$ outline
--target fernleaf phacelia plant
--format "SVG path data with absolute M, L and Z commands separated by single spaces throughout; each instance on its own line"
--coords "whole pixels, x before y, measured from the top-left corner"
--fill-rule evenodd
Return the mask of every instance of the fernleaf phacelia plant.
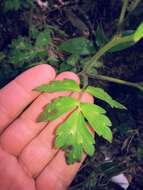
M 112 124 L 110 120 L 106 114 L 106 110 L 99 106 L 95 104 L 82 102 L 80 99 L 76 99 L 72 97 L 67 96 L 63 96 L 56 99 L 47 105 L 44 110 L 39 116 L 38 121 L 46 121 L 46 122 L 54 120 L 66 113 L 68 113 L 67 117 L 63 123 L 57 128 L 56 133 L 55 142 L 55 146 L 64 150 L 65 152 L 66 159 L 69 164 L 80 161 L 82 157 L 83 153 L 85 153 L 91 157 L 94 153 L 94 147 L 95 141 L 94 136 L 90 128 L 91 127 L 94 132 L 98 135 L 102 137 L 109 142 L 112 142 L 112 132 L 110 128 Z M 80 89 L 80 86 L 73 80 L 65 79 L 62 81 L 53 81 L 48 84 L 41 85 L 41 86 L 34 89 L 40 92 L 46 92 L 50 93 L 64 91 L 79 92 L 81 97 L 84 92 L 86 92 L 104 101 L 109 104 L 112 108 L 127 109 L 123 105 L 116 101 L 112 99 L 110 95 L 102 89 L 96 87 L 88 86 L 84 89 Z

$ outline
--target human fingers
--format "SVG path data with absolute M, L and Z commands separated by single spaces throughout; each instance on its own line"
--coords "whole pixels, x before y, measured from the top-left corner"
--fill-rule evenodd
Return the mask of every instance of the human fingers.
M 60 124 L 64 122 L 64 121 L 70 113 L 70 112 L 66 114 L 65 114 L 61 117 L 49 123 L 39 135 L 34 139 L 33 139 L 29 145 L 25 147 L 19 157 L 20 162 L 30 174 L 31 176 L 36 177 L 41 173 L 48 163 L 53 162 L 54 157 L 57 153 L 58 151 L 59 150 L 53 147 L 55 136 L 55 130 Z M 93 100 L 91 96 L 88 94 L 83 94 L 82 97 L 81 101 L 87 102 L 91 102 Z M 79 98 L 80 94 L 75 93 L 71 95 L 73 96 L 71 97 Z M 62 165 L 60 165 L 56 167 L 62 167 Z
M 0 147 L 0 189 L 3 190 L 36 190 L 34 180 L 24 173 L 17 160 L 15 157 L 6 152 Z
M 41 172 L 36 181 L 36 184 L 37 190 L 46 190 L 46 186 L 47 187 L 51 190 L 65 190 L 69 186 L 79 169 L 86 156 L 85 157 L 85 153 L 83 156 L 81 162 L 73 164 L 74 165 L 68 165 L 66 164 L 64 152 L 60 150 L 54 156 L 52 160 L 48 163 L 47 164 Z M 93 97 L 92 97 L 88 94 L 83 94 L 81 101 L 86 102 L 93 102 Z M 48 128 L 45 128 L 45 130 L 47 129 L 48 131 Z
M 56 154 L 54 158 L 41 173 L 36 180 L 36 190 L 47 190 L 47 186 L 49 190 L 64 190 L 68 189 L 68 187 L 77 173 L 81 166 L 86 156 L 84 155 L 83 154 L 82 161 L 78 163 L 74 163 L 73 165 L 68 165 L 66 164 L 63 151 L 59 151 L 57 155 Z
M 60 93 L 55 93 L 49 94 L 51 93 L 45 93 L 39 96 L 25 112 L 8 127 L 1 136 L 0 138 L 1 146 L 8 152 L 16 156 L 20 153 L 25 146 L 39 133 L 40 133 L 47 123 L 45 122 L 38 123 L 36 122 L 37 118 L 42 111 L 43 111 L 43 107 L 48 103 L 49 103 L 54 99 L 60 96 L 67 96 L 71 93 L 69 92 L 58 92 Z M 71 72 L 65 72 L 63 73 L 62 73 L 56 77 L 56 80 L 62 80 L 63 78 L 67 78 L 75 80 L 79 83 L 79 79 L 76 74 L 75 74 Z
M 32 89 L 44 83 L 46 83 L 54 79 L 55 77 L 55 70 L 50 65 L 42 64 L 44 65 L 39 65 L 31 69 L 26 71 L 22 74 L 18 76 L 18 77 L 3 88 L 0 91 L 0 134 L 20 113 L 40 94 L 37 92 L 32 91 Z

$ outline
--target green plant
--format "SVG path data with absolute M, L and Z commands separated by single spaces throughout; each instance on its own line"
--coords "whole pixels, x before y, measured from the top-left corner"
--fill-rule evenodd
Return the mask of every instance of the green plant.
M 54 92 L 63 91 L 79 92 L 80 96 L 79 101 L 71 97 L 67 97 L 67 96 L 56 99 L 51 103 L 47 105 L 43 113 L 39 116 L 38 121 L 46 121 L 46 122 L 54 120 L 65 113 L 70 112 L 66 120 L 60 125 L 56 131 L 56 135 L 55 146 L 64 150 L 66 154 L 67 161 L 70 165 L 75 162 L 80 161 L 83 153 L 84 152 L 91 156 L 94 154 L 94 147 L 95 141 L 93 135 L 87 127 L 87 122 L 89 126 L 90 125 L 97 135 L 101 136 L 105 139 L 110 142 L 112 141 L 112 133 L 110 128 L 111 124 L 110 119 L 106 115 L 106 111 L 101 107 L 95 104 L 81 102 L 80 99 L 84 92 L 86 92 L 97 98 L 102 100 L 109 104 L 112 108 L 127 109 L 123 105 L 112 99 L 113 98 L 102 89 L 97 87 L 88 86 L 84 89 L 80 89 L 80 87 L 75 81 L 66 79 L 62 81 L 53 81 L 49 84 L 46 84 L 36 88 L 37 91 L 42 92 L 46 92 L 50 93 Z
M 58 62 L 58 72 L 69 69 L 77 73 L 82 80 L 82 88 L 74 81 L 67 79 L 63 81 L 54 81 L 47 85 L 46 84 L 36 88 L 35 90 L 42 92 L 48 92 L 50 93 L 60 91 L 65 91 L 78 92 L 81 98 L 85 91 L 98 99 L 102 100 L 109 104 L 113 108 L 126 109 L 123 105 L 116 101 L 102 89 L 98 87 L 93 87 L 88 84 L 88 77 L 92 78 L 117 83 L 134 87 L 140 90 L 143 90 L 143 84 L 126 81 L 108 76 L 102 75 L 98 73 L 98 68 L 104 66 L 100 59 L 106 54 L 121 51 L 134 45 L 143 37 L 143 24 L 140 24 L 136 30 L 124 30 L 123 26 L 126 10 L 128 7 L 128 0 L 123 1 L 123 5 L 117 26 L 117 32 L 111 38 L 105 34 L 104 30 L 101 24 L 97 27 L 96 34 L 96 47 L 91 41 L 84 37 L 78 37 L 66 40 L 57 47 L 54 43 L 54 32 L 62 33 L 59 29 L 49 25 L 44 24 L 41 29 L 34 27 L 32 21 L 32 15 L 34 7 L 33 1 L 29 0 L 25 1 L 15 0 L 14 2 L 7 0 L 3 3 L 5 11 L 19 10 L 26 7 L 30 8 L 29 31 L 29 36 L 23 37 L 20 36 L 16 39 L 14 39 L 9 47 L 8 56 L 3 52 L 0 52 L 0 63 L 7 59 L 10 64 L 16 68 L 25 68 L 30 67 L 36 64 L 45 63 L 49 63 L 55 66 Z M 56 132 L 55 146 L 64 150 L 66 155 L 67 161 L 70 164 L 80 160 L 83 153 L 84 152 L 91 156 L 94 152 L 94 147 L 95 141 L 93 135 L 87 125 L 91 127 L 97 135 L 101 136 L 105 139 L 110 142 L 112 141 L 111 122 L 103 108 L 95 104 L 87 103 L 75 99 L 71 97 L 61 97 L 51 102 L 53 103 L 47 105 L 43 113 L 42 112 L 37 121 L 49 121 L 54 120 L 63 114 L 67 113 L 69 114 L 66 120 L 59 127 Z M 67 59 L 64 58 L 51 56 L 48 52 L 48 48 L 53 48 L 57 52 L 61 52 L 67 54 Z M 134 9 L 140 1 L 134 1 L 131 8 Z M 60 65 L 58 61 L 58 59 L 60 59 Z
M 8 0 L 4 0 L 3 4 L 4 10 L 4 11 L 8 12 L 6 11 L 11 11 L 15 10 L 16 11 L 22 8 L 23 7 L 28 8 L 26 7 L 30 7 L 34 5 L 34 1 L 32 0 L 12 0 L 14 1 Z
M 140 24 L 138 28 L 134 31 L 128 31 L 122 32 L 121 27 L 122 29 L 123 20 L 128 0 L 123 5 L 118 25 L 118 30 L 116 34 L 110 40 L 105 36 L 103 31 L 100 27 L 96 30 L 99 37 L 97 40 L 97 45 L 101 48 L 95 53 L 95 49 L 92 43 L 84 38 L 74 38 L 67 41 L 60 45 L 59 50 L 68 52 L 70 55 L 67 61 L 68 64 L 72 65 L 76 65 L 78 60 L 79 60 L 80 56 L 87 56 L 83 68 L 81 72 L 79 72 L 79 76 L 83 77 L 83 87 L 81 90 L 79 85 L 75 82 L 71 80 L 66 79 L 62 81 L 54 81 L 49 84 L 41 86 L 35 89 L 40 92 L 46 92 L 50 93 L 60 91 L 64 91 L 79 92 L 80 96 L 79 101 L 71 97 L 61 97 L 48 104 L 43 113 L 39 116 L 38 121 L 50 121 L 55 119 L 65 113 L 70 112 L 67 118 L 58 128 L 56 132 L 55 146 L 64 150 L 67 159 L 67 163 L 71 164 L 75 162 L 80 161 L 82 156 L 83 152 L 91 156 L 94 154 L 94 147 L 95 141 L 93 135 L 90 130 L 87 125 L 93 129 L 97 135 L 101 136 L 108 141 L 112 142 L 111 122 L 107 115 L 105 110 L 101 107 L 95 104 L 81 102 L 80 99 L 84 92 L 86 92 L 97 98 L 102 100 L 109 104 L 112 108 L 125 109 L 127 108 L 116 101 L 108 94 L 102 89 L 97 87 L 89 86 L 88 83 L 88 77 L 91 76 L 98 79 L 105 80 L 118 83 L 135 87 L 143 91 L 143 87 L 142 85 L 105 76 L 99 75 L 96 69 L 98 66 L 98 62 L 103 55 L 111 52 L 120 51 L 129 47 L 133 45 L 139 41 L 143 36 L 143 23 Z M 92 52 L 96 54 L 92 58 L 88 57 L 89 53 L 91 56 Z
M 52 38 L 52 35 L 55 30 L 55 29 L 50 26 L 46 26 L 42 31 L 39 30 L 33 26 L 31 26 L 29 36 L 27 37 L 18 36 L 17 38 L 12 40 L 12 42 L 9 46 L 8 53 L 7 51 L 8 55 L 7 57 L 5 52 L 0 52 L 0 62 L 2 62 L 5 60 L 6 60 L 16 68 L 29 67 L 41 63 L 39 62 L 46 63 L 55 64 L 58 60 L 57 61 L 56 57 L 50 56 L 48 52 L 48 49 L 53 47 L 54 46 Z

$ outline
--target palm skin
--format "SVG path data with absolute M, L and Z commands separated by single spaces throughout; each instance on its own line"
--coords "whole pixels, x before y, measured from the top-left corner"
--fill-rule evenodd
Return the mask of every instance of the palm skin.
M 67 113 L 54 121 L 48 123 L 44 122 L 38 123 L 36 121 L 38 115 L 42 112 L 43 108 L 47 103 L 60 96 L 73 96 L 77 98 L 78 94 L 72 94 L 69 92 L 64 92 L 49 94 L 48 93 L 42 94 L 31 90 L 42 84 L 47 83 L 53 79 L 60 80 L 67 78 L 79 81 L 78 77 L 74 73 L 68 72 L 62 73 L 56 77 L 55 71 L 50 65 L 39 65 L 23 73 L 2 89 L 0 91 L 0 140 L 0 189 L 5 190 L 66 190 L 73 179 L 81 165 L 81 164 L 85 157 L 83 155 L 83 160 L 79 163 L 71 165 L 66 164 L 63 152 L 53 147 L 54 136 L 54 132 L 58 125 L 66 119 Z M 82 101 L 92 102 L 93 101 L 92 97 L 85 93 L 82 97 Z

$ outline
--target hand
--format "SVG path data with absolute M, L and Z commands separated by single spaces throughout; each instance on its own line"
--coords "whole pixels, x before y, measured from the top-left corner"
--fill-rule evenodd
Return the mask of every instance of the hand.
M 82 162 L 71 165 L 66 164 L 64 156 L 64 152 L 53 147 L 54 135 L 55 128 L 65 120 L 66 115 L 63 116 L 54 121 L 48 123 L 42 122 L 37 124 L 36 120 L 39 114 L 43 111 L 43 107 L 57 97 L 65 95 L 69 95 L 72 93 L 66 92 L 54 93 L 50 94 L 46 93 L 41 95 L 37 92 L 31 90 L 42 84 L 47 83 L 55 78 L 55 71 L 50 65 L 39 65 L 25 72 L 12 81 L 0 91 L 0 166 L 0 189 L 3 190 L 65 190 L 69 185 L 80 167 Z M 65 78 L 73 79 L 79 82 L 79 78 L 73 72 L 64 72 L 56 77 L 57 80 L 61 80 Z M 92 101 L 92 97 L 87 94 L 82 96 L 83 101 Z

